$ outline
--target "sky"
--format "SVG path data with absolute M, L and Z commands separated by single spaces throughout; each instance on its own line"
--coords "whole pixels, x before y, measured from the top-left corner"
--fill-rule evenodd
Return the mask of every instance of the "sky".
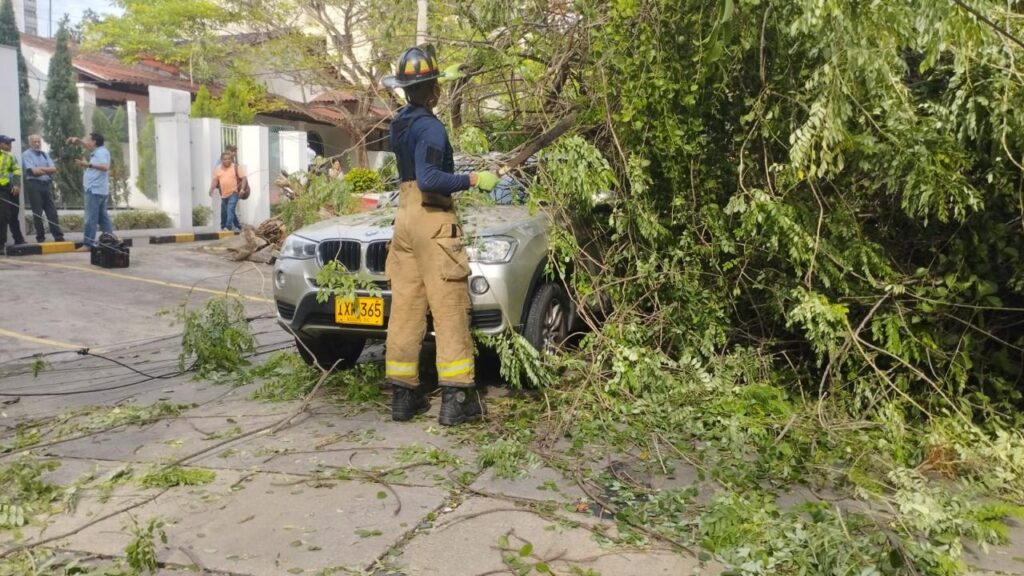
M 78 22 L 81 18 L 82 13 L 89 8 L 101 14 L 120 12 L 120 10 L 114 7 L 110 0 L 37 0 L 37 13 L 40 35 L 49 36 L 49 11 L 52 3 L 53 25 L 54 34 L 60 19 L 65 13 L 69 14 L 72 22 Z

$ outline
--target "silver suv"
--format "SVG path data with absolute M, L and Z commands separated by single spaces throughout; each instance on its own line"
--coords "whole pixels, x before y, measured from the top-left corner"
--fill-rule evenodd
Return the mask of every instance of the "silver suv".
M 274 268 L 274 292 L 280 324 L 302 341 L 298 348 L 305 361 L 327 367 L 340 360 L 339 367 L 354 366 L 367 340 L 386 338 L 391 299 L 390 287 L 384 273 L 396 210 L 390 201 L 384 206 L 368 212 L 337 217 L 305 227 L 287 237 Z M 498 204 L 459 208 L 470 260 L 471 327 L 492 336 L 511 328 L 518 331 L 533 345 L 540 350 L 564 342 L 575 323 L 575 312 L 561 282 L 550 280 L 545 273 L 548 255 L 548 218 L 541 212 L 531 213 L 525 206 L 515 205 L 524 192 L 506 177 L 493 193 Z M 351 272 L 380 286 L 380 295 L 361 291 L 354 307 L 346 301 L 317 303 L 316 273 L 329 260 L 337 260 Z M 428 339 L 432 338 L 432 328 L 428 318 Z

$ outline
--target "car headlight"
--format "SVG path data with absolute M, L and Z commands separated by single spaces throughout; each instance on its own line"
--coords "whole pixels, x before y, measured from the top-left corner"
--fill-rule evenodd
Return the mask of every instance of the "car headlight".
M 518 242 L 512 238 L 497 236 L 477 239 L 471 243 L 466 245 L 466 251 L 470 261 L 486 264 L 491 264 L 506 263 L 512 260 Z
M 279 258 L 304 259 L 312 259 L 316 254 L 317 243 L 295 235 L 289 235 L 286 239 L 282 247 Z

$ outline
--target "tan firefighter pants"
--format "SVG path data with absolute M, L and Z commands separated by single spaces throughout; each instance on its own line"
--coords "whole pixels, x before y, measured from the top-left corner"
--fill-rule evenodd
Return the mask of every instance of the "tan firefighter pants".
M 452 209 L 421 205 L 424 197 L 415 182 L 404 182 L 400 189 L 400 203 L 386 267 L 386 275 L 391 283 L 392 297 L 386 344 L 386 376 L 392 383 L 411 388 L 419 385 L 418 363 L 420 351 L 427 328 L 426 317 L 429 309 L 436 335 L 438 380 L 441 386 L 469 387 L 474 384 L 474 352 L 469 323 L 470 301 L 468 291 L 469 264 L 463 241 L 462 229 Z

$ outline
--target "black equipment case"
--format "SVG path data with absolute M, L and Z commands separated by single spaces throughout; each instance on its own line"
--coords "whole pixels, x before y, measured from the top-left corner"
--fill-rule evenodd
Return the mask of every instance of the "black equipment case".
M 91 264 L 105 268 L 125 268 L 129 267 L 130 249 L 125 243 L 115 236 L 108 234 L 101 234 L 98 244 L 92 247 L 91 254 Z

